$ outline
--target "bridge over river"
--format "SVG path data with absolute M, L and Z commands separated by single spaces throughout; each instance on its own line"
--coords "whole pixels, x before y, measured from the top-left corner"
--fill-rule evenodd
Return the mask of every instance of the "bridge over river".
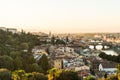
M 100 49 L 104 50 L 110 48 L 114 47 L 112 46 L 114 45 L 110 42 L 102 41 L 99 41 L 95 42 L 89 42 L 87 43 L 88 47 L 88 48 L 93 49 Z

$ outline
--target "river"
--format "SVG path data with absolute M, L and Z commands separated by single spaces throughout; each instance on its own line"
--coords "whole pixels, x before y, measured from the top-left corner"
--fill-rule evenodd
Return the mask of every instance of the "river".
M 96 48 L 97 50 L 101 50 L 103 52 L 104 52 L 109 55 L 113 55 L 118 56 L 118 54 L 113 50 L 109 49 L 109 50 L 102 50 L 103 47 L 102 45 L 97 45 Z M 94 46 L 92 45 L 89 46 L 90 49 L 94 49 Z M 106 49 L 109 47 L 107 46 L 105 46 Z

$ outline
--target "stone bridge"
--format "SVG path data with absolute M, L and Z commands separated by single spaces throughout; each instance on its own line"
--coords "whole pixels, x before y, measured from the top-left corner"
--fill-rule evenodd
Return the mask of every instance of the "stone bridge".
M 110 48 L 112 48 L 113 44 L 110 42 L 106 42 L 102 41 L 104 42 L 89 42 L 88 44 L 88 48 L 90 45 L 95 47 L 93 48 L 96 49 L 96 46 L 100 45 L 104 46 L 101 48 L 104 50 L 106 45 L 107 46 Z

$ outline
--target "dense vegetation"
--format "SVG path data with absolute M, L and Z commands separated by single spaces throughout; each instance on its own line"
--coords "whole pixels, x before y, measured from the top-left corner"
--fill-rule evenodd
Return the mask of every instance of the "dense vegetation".
M 50 73 L 46 75 L 42 73 L 36 72 L 27 73 L 23 70 L 16 70 L 12 72 L 7 69 L 0 69 L 0 80 L 81 80 L 81 77 L 78 76 L 77 72 L 70 71 L 66 71 L 58 70 L 54 68 L 52 69 L 51 69 L 47 72 Z
M 19 69 L 23 69 L 27 72 L 31 72 L 31 66 L 32 67 L 36 67 L 39 65 L 37 65 L 31 52 L 32 48 L 36 45 L 39 45 L 39 39 L 37 38 L 38 37 L 29 33 L 26 33 L 22 31 L 21 33 L 17 34 L 12 34 L 12 32 L 8 32 L 0 30 L 0 68 L 6 68 L 12 71 Z M 32 68 L 33 69 L 35 68 Z
M 110 61 L 116 62 L 120 62 L 120 55 L 116 56 L 112 55 L 108 55 L 103 52 L 102 51 L 99 55 L 100 58 L 109 60 Z

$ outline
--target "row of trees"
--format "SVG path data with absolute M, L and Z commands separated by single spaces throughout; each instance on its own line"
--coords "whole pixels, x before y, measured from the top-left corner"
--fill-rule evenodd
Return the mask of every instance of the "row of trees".
M 47 76 L 42 73 L 37 72 L 27 73 L 23 70 L 16 70 L 12 72 L 7 69 L 0 69 L 0 80 L 48 80 Z
M 78 73 L 73 71 L 68 71 L 58 70 L 55 68 L 51 68 L 53 69 L 48 70 L 48 74 L 49 72 L 48 76 L 48 80 L 81 80 L 81 78 L 82 77 L 78 76 Z
M 48 72 L 46 71 L 50 69 L 50 65 L 49 65 L 47 56 L 45 55 L 43 55 L 37 63 L 34 58 L 31 54 L 29 54 L 23 53 L 24 56 L 21 56 L 23 55 L 17 52 L 13 52 L 9 55 L 11 56 L 6 55 L 0 56 L 0 68 L 6 68 L 12 71 L 20 69 L 26 70 L 24 71 L 29 72 L 35 72 L 33 71 L 37 72 L 41 72 L 45 74 Z
M 102 51 L 99 55 L 100 58 L 109 60 L 110 61 L 116 62 L 120 62 L 120 55 L 117 56 L 113 55 L 107 55 L 107 54 L 103 52 Z
M 0 80 L 81 80 L 81 77 L 78 76 L 77 72 L 70 71 L 66 71 L 58 70 L 54 68 L 49 70 L 47 75 L 43 74 L 44 73 L 35 72 L 27 73 L 23 70 L 16 70 L 12 72 L 7 69 L 0 69 Z M 89 79 L 84 79 L 87 80 Z

